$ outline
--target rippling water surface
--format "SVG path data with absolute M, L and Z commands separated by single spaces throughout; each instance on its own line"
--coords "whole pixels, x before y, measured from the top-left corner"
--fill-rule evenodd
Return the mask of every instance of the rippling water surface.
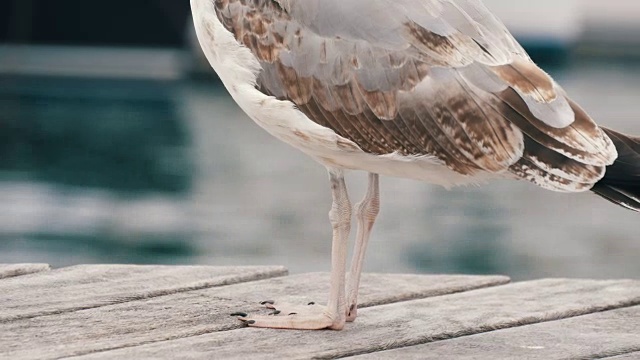
M 214 83 L 178 83 L 26 78 L 3 78 L 0 90 L 0 228 L 0 262 L 42 261 L 57 266 L 82 263 L 281 264 L 295 272 L 328 270 L 331 233 L 327 213 L 331 203 L 326 171 L 302 154 L 275 140 L 245 117 L 222 88 Z M 589 194 L 569 195 L 548 192 L 523 182 L 501 182 L 475 188 L 461 188 L 450 191 L 414 181 L 382 177 L 382 210 L 367 254 L 366 270 L 379 272 L 500 273 L 519 279 L 542 277 L 640 278 L 640 215 L 617 208 Z M 640 135 L 640 66 L 602 63 L 571 65 L 552 74 L 600 124 Z M 362 195 L 366 182 L 365 174 L 349 174 L 349 185 L 354 203 Z

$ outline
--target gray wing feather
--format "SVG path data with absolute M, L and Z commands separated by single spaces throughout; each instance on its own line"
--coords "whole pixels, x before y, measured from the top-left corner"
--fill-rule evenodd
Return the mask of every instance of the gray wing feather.
M 402 80 L 398 73 L 406 69 L 391 66 L 388 61 L 389 53 L 399 53 L 429 66 L 463 69 L 473 64 L 483 66 L 485 71 L 476 72 L 473 81 L 479 87 L 495 87 L 497 81 L 503 88 L 514 84 L 492 75 L 489 67 L 508 67 L 515 61 L 532 63 L 526 53 L 498 19 L 488 11 L 480 1 L 408 0 L 309 0 L 305 1 L 282 1 L 296 27 L 288 32 L 294 35 L 298 30 L 306 32 L 290 43 L 292 48 L 287 60 L 301 74 L 310 74 L 320 79 L 335 83 L 344 83 L 352 75 L 350 69 L 341 69 L 349 62 L 359 64 L 353 71 L 366 90 L 386 90 L 399 87 Z M 574 119 L 572 111 L 560 88 L 548 77 L 550 89 L 538 90 L 536 86 L 517 89 L 533 113 L 540 119 L 551 126 L 560 128 L 570 125 Z M 314 61 L 306 61 L 310 49 L 325 47 L 328 64 L 342 70 L 337 72 L 325 71 Z M 512 83 L 521 80 L 512 78 Z

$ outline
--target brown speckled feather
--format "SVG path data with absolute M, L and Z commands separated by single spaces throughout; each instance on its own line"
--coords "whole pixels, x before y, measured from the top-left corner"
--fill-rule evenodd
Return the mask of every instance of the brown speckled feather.
M 580 191 L 591 186 L 603 176 L 605 166 L 613 162 L 617 153 L 610 140 L 582 109 L 568 99 L 558 85 L 532 62 L 499 21 L 477 0 L 307 0 L 303 2 L 290 0 L 214 0 L 219 19 L 238 41 L 250 49 L 263 66 L 258 80 L 262 91 L 283 100 L 291 100 L 311 120 L 354 142 L 365 152 L 380 155 L 395 153 L 400 155 L 435 157 L 460 174 L 471 175 L 480 172 L 508 172 L 547 188 L 563 191 Z M 354 8 L 364 12 L 352 18 Z

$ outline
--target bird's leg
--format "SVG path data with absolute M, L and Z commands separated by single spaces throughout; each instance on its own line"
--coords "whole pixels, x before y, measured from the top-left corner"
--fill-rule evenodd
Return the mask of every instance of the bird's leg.
M 331 283 L 328 302 L 328 309 L 335 318 L 334 329 L 341 329 L 344 325 L 346 317 L 345 280 L 348 245 L 351 223 L 351 205 L 342 171 L 330 171 L 330 176 L 333 200 L 332 207 L 329 213 L 329 217 L 333 228 L 331 278 Z
M 354 321 L 357 315 L 357 301 L 360 278 L 364 260 L 366 249 L 373 225 L 379 212 L 380 207 L 379 184 L 379 178 L 378 174 L 369 173 L 368 189 L 364 197 L 355 207 L 357 223 L 357 230 L 356 237 L 348 282 L 347 299 L 347 321 L 350 322 Z
M 329 215 L 333 230 L 330 284 L 329 298 L 326 306 L 309 306 L 296 313 L 289 313 L 279 310 L 276 302 L 267 302 L 268 307 L 276 310 L 272 315 L 252 316 L 238 313 L 240 319 L 250 326 L 257 327 L 293 329 L 331 329 L 338 330 L 343 329 L 346 319 L 345 278 L 348 247 L 348 241 L 351 224 L 351 207 L 342 170 L 329 169 L 333 203 Z

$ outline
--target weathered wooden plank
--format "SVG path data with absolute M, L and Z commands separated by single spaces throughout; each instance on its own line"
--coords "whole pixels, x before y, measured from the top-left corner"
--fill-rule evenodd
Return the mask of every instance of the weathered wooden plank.
M 287 270 L 282 267 L 220 267 L 198 266 L 144 266 L 122 265 L 84 265 L 54 270 L 25 277 L 12 278 L 0 281 L 0 303 L 2 307 L 0 314 L 0 323 L 21 319 L 67 312 L 125 302 L 186 291 L 286 275 Z
M 267 280 L 188 292 L 52 316 L 40 317 L 0 324 L 0 358 L 23 359 L 50 359 L 89 353 L 109 349 L 129 347 L 154 342 L 242 328 L 240 322 L 228 315 L 235 311 L 264 311 L 259 302 L 266 299 L 274 299 L 306 304 L 312 300 L 321 302 L 327 295 L 329 275 L 316 273 L 276 278 Z M 497 276 L 482 277 L 475 276 L 381 275 L 363 274 L 361 297 L 363 306 L 438 295 L 508 283 L 508 278 Z M 305 297 L 287 295 L 305 293 Z
M 0 264 L 0 279 L 4 279 L 14 277 L 36 273 L 50 270 L 50 266 L 47 264 Z
M 285 358 L 289 359 L 334 358 L 386 350 L 506 328 L 552 320 L 640 304 L 640 281 L 613 281 L 563 280 L 559 279 L 519 283 L 426 299 L 390 304 L 363 309 L 356 323 L 348 325 L 343 332 L 326 331 L 322 332 L 284 331 L 250 328 L 227 331 L 86 355 L 81 359 L 111 359 L 115 358 L 162 359 L 178 358 L 199 359 L 223 358 L 228 359 L 258 359 Z
M 388 359 L 392 360 L 417 359 L 433 360 L 451 358 L 462 360 L 483 359 L 517 359 L 540 360 L 601 358 L 640 351 L 640 306 L 619 309 L 554 321 L 495 331 L 398 349 L 353 357 L 360 360 Z M 640 359 L 640 353 L 636 353 L 635 359 Z

